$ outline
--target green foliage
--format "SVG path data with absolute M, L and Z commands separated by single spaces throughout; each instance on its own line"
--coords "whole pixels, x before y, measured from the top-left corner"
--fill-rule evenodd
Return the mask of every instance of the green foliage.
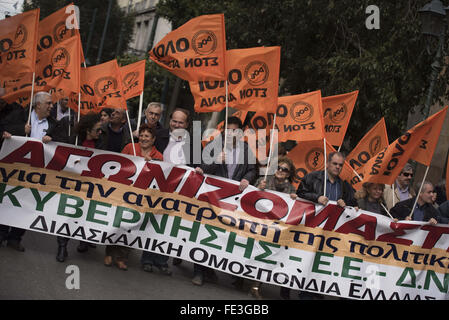
M 107 14 L 109 1 L 101 0 L 31 0 L 30 3 L 24 3 L 23 7 L 24 11 L 30 10 L 36 8 L 40 8 L 40 18 L 41 20 L 52 13 L 65 6 L 72 3 L 78 6 L 80 11 L 80 31 L 84 53 L 88 50 L 87 60 L 90 65 L 96 64 L 96 62 Z M 113 59 L 122 54 L 127 50 L 132 38 L 134 22 L 134 16 L 125 14 L 119 7 L 116 0 L 112 2 L 110 19 L 108 25 L 102 56 L 100 62 L 104 62 Z M 98 9 L 96 13 L 94 30 L 89 48 L 86 47 L 92 19 L 95 7 Z M 122 35 L 119 51 L 117 55 L 117 48 L 121 31 Z
M 260 46 L 281 46 L 281 77 L 286 80 L 279 95 L 302 93 L 320 89 L 324 97 L 359 90 L 359 97 L 350 124 L 346 138 L 350 150 L 359 140 L 381 117 L 385 116 L 391 142 L 406 130 L 407 116 L 412 107 L 423 105 L 430 81 L 431 65 L 434 57 L 428 55 L 425 49 L 425 42 L 420 33 L 420 23 L 417 11 L 429 0 L 407 0 L 401 1 L 379 0 L 374 2 L 365 0 L 325 0 L 303 1 L 289 0 L 249 0 L 245 1 L 231 0 L 216 1 L 208 0 L 161 0 L 157 6 L 157 14 L 173 22 L 174 29 L 196 16 L 215 13 L 224 13 L 226 30 L 227 49 L 245 48 Z M 369 15 L 365 11 L 370 4 L 376 4 L 380 10 L 380 30 L 368 30 L 364 24 Z M 439 79 L 433 96 L 443 96 L 447 75 L 443 74 Z

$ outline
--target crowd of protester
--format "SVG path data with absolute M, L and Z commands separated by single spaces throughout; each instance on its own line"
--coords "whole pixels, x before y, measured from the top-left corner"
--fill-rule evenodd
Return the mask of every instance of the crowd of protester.
M 229 139 L 213 140 L 222 142 L 218 149 L 227 151 L 213 156 L 221 160 L 217 163 L 199 165 L 194 168 L 196 172 L 216 175 L 238 181 L 240 190 L 244 190 L 251 184 L 260 189 L 268 189 L 288 194 L 293 199 L 298 197 L 324 205 L 330 200 L 335 201 L 340 207 L 350 206 L 390 217 L 396 221 L 401 220 L 424 221 L 432 224 L 449 223 L 449 203 L 446 198 L 445 185 L 444 181 L 436 186 L 426 180 L 412 188 L 414 169 L 412 165 L 406 164 L 392 186 L 373 183 L 365 183 L 362 189 L 355 192 L 351 185 L 340 178 L 345 158 L 341 152 L 330 153 L 325 170 L 312 172 L 305 176 L 296 190 L 293 185 L 295 166 L 284 150 L 277 160 L 277 167 L 273 175 L 260 176 L 256 165 L 248 163 L 250 149 L 246 143 L 238 144 L 232 135 Z M 12 136 L 27 136 L 41 140 L 45 143 L 52 141 L 76 144 L 81 146 L 138 156 L 148 160 L 158 160 L 172 163 L 176 165 L 187 164 L 193 167 L 193 141 L 187 142 L 184 129 L 188 130 L 191 124 L 191 117 L 188 110 L 180 108 L 174 109 L 169 116 L 169 128 L 164 128 L 160 121 L 163 110 L 162 104 L 155 102 L 149 103 L 143 114 L 141 127 L 137 128 L 135 119 L 128 124 L 125 111 L 121 109 L 105 108 L 99 113 L 88 113 L 76 121 L 76 115 L 67 105 L 67 99 L 62 99 L 54 104 L 51 99 L 51 95 L 41 91 L 34 96 L 32 111 L 17 104 L 7 104 L 1 97 L 4 92 L 0 91 L 0 132 L 1 143 Z M 141 257 L 142 270 L 146 272 L 153 272 L 155 268 L 161 273 L 168 276 L 172 274 L 168 256 L 144 251 Z M 107 245 L 105 249 L 104 266 L 116 265 L 120 270 L 127 270 L 129 253 L 132 249 L 122 246 Z M 0 224 L 0 244 L 5 241 L 7 246 L 21 252 L 26 251 L 21 242 L 25 230 Z M 202 286 L 204 282 L 217 279 L 215 271 L 198 264 L 193 265 L 192 284 Z M 63 262 L 68 258 L 67 245 L 69 238 L 57 237 L 56 261 Z M 250 293 L 257 299 L 263 298 L 261 282 L 252 281 L 250 285 Z M 228 129 L 243 129 L 243 124 L 238 117 L 228 117 Z M 77 247 L 77 252 L 85 252 L 96 246 L 87 242 L 80 241 Z M 320 299 L 319 295 L 300 292 L 300 298 L 309 299 Z M 284 299 L 290 299 L 290 289 L 281 287 L 280 296 Z M 234 286 L 242 288 L 243 278 L 234 277 Z M 183 261 L 173 257 L 171 265 L 176 266 Z

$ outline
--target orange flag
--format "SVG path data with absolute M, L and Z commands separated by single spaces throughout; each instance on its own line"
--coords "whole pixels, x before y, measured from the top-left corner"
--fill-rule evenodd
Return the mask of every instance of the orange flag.
M 445 108 L 413 127 L 386 148 L 370 159 L 363 168 L 363 182 L 370 182 L 387 184 L 391 185 L 399 174 L 405 164 L 417 150 L 422 150 L 422 142 L 425 138 L 429 137 L 429 133 L 432 132 L 432 137 L 438 137 L 441 129 L 440 122 L 444 120 L 448 107 Z M 439 131 L 433 131 L 432 127 L 439 127 Z
M 230 50 L 226 51 L 226 64 L 228 72 L 228 106 L 238 109 L 249 111 L 253 111 L 264 110 L 264 112 L 274 112 L 277 105 L 279 78 L 280 54 L 280 47 L 259 47 L 255 48 Z M 195 112 L 211 112 L 220 111 L 226 107 L 226 92 L 225 81 L 220 81 L 209 81 L 189 82 L 191 91 L 195 101 Z
M 3 81 L 12 77 L 18 73 L 35 72 L 36 46 L 38 35 L 38 26 L 40 9 L 35 9 L 30 11 L 7 18 L 0 21 L 0 37 L 1 41 L 0 64 L 0 77 Z
M 81 68 L 81 72 L 80 87 L 81 91 L 80 112 L 83 115 L 91 111 L 98 112 L 104 107 L 126 109 L 126 101 L 123 95 L 121 76 L 118 65 L 116 60 L 112 60 L 105 63 L 85 68 Z M 78 110 L 78 95 L 73 95 L 73 93 L 69 99 L 69 105 L 73 110 Z
M 67 96 L 73 92 L 78 93 L 80 89 L 80 65 L 81 61 L 80 54 L 80 42 L 79 35 L 67 39 L 53 47 L 48 53 L 42 56 L 37 64 L 38 72 L 36 76 L 36 85 L 39 87 L 43 87 L 46 91 L 50 89 L 58 89 L 58 90 L 62 96 Z
M 324 130 L 321 101 L 321 90 L 311 92 L 299 95 L 279 97 L 276 121 L 276 126 L 279 130 L 279 142 L 290 140 L 298 141 L 315 140 L 321 140 L 324 136 Z
M 385 119 L 382 117 L 380 121 L 373 126 L 365 135 L 356 146 L 349 154 L 346 158 L 346 160 L 353 169 L 359 172 L 361 167 L 366 163 L 374 156 L 389 145 L 388 137 L 386 129 Z
M 36 50 L 38 35 L 38 26 L 40 9 L 35 9 L 30 11 L 7 18 L 0 21 L 0 46 L 1 50 L 0 55 L 0 85 L 6 89 L 6 93 L 3 99 L 9 101 L 7 98 L 15 91 L 23 88 L 31 84 L 33 71 L 35 73 Z
M 385 119 L 383 118 L 369 130 L 347 157 L 342 171 L 340 177 L 350 183 L 356 190 L 360 189 L 362 185 L 361 182 L 363 178 L 363 167 L 372 157 L 377 155 L 382 150 L 389 146 L 386 128 Z
M 324 143 L 323 139 L 319 140 L 315 140 L 301 141 L 286 155 L 293 161 L 296 169 L 295 176 L 297 181 L 293 185 L 297 188 L 300 182 L 304 177 L 307 174 L 314 171 L 319 171 L 324 170 L 325 159 L 324 155 Z M 335 152 L 335 150 L 326 140 L 326 149 L 327 157 L 331 152 Z
M 427 166 L 430 166 L 431 162 L 440 134 L 445 118 L 447 107 L 443 110 L 444 115 L 435 120 L 434 124 L 429 128 L 425 135 L 422 139 L 418 147 L 415 151 L 411 156 L 411 160 L 412 159 L 418 162 Z
M 145 60 L 140 60 L 140 61 L 124 66 L 120 67 L 120 71 L 122 80 L 123 92 L 126 100 L 127 100 L 140 95 L 144 89 L 145 67 Z
M 328 140 L 331 145 L 340 147 L 343 142 L 348 126 L 358 95 L 358 90 L 349 93 L 322 98 L 322 103 L 325 134 L 326 140 Z
M 84 59 L 79 30 L 76 21 L 72 28 L 68 30 L 66 22 L 72 18 L 73 10 L 71 10 L 73 3 L 62 8 L 48 16 L 39 22 L 37 44 L 35 85 L 34 92 L 45 91 L 52 89 L 56 89 L 53 95 L 54 100 L 67 96 L 72 92 L 79 92 L 79 71 L 81 60 Z M 28 104 L 32 85 L 32 75 L 27 75 L 16 78 L 14 89 L 14 93 L 6 96 L 6 100 L 10 102 L 17 100 L 23 105 Z M 78 53 L 73 51 L 78 49 Z
M 68 24 L 67 21 L 73 22 L 72 21 L 72 15 L 74 16 L 73 2 L 72 3 L 56 11 L 40 21 L 39 26 L 38 51 L 38 60 L 40 53 L 43 53 L 47 50 L 59 45 L 66 40 L 72 37 L 77 37 L 79 42 L 79 47 L 80 62 L 84 61 L 84 58 L 79 29 L 77 21 L 73 21 L 74 22 L 73 26 Z M 69 25 L 69 28 L 66 26 Z
M 225 79 L 225 60 L 226 44 L 224 20 L 224 14 L 213 14 L 200 16 L 192 19 L 180 27 L 167 34 L 149 53 L 150 59 L 182 79 L 189 81 L 195 81 L 216 79 L 221 80 Z
M 68 97 L 71 92 L 78 92 L 80 83 L 80 64 L 79 35 L 75 37 L 69 38 L 45 51 L 38 54 L 39 58 L 36 64 L 35 79 L 35 85 L 34 92 L 48 91 L 55 88 L 54 100 L 64 97 Z M 17 100 L 20 104 L 25 105 L 29 103 L 29 98 L 31 93 L 32 81 L 32 77 L 25 77 L 19 80 L 16 85 L 17 90 L 15 90 L 6 96 L 5 100 L 11 102 Z

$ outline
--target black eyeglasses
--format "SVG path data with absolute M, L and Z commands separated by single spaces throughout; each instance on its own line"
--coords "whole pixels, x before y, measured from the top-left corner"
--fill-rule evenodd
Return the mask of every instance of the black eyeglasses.
M 413 177 L 413 173 L 410 173 L 404 172 L 401 174 L 405 177 Z
M 289 169 L 284 167 L 278 166 L 278 169 L 279 171 L 288 173 L 289 171 Z

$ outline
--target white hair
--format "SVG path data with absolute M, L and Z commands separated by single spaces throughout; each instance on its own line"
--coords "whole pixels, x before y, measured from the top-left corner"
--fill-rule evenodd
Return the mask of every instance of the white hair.
M 38 103 L 42 103 L 45 96 L 46 97 L 50 97 L 51 99 L 51 95 L 47 92 L 43 91 L 42 92 L 38 92 L 34 95 L 33 106 L 35 107 Z
M 147 110 L 151 107 L 158 107 L 162 109 L 163 109 L 162 104 L 163 103 L 157 102 L 150 102 L 147 106 L 146 110 Z

